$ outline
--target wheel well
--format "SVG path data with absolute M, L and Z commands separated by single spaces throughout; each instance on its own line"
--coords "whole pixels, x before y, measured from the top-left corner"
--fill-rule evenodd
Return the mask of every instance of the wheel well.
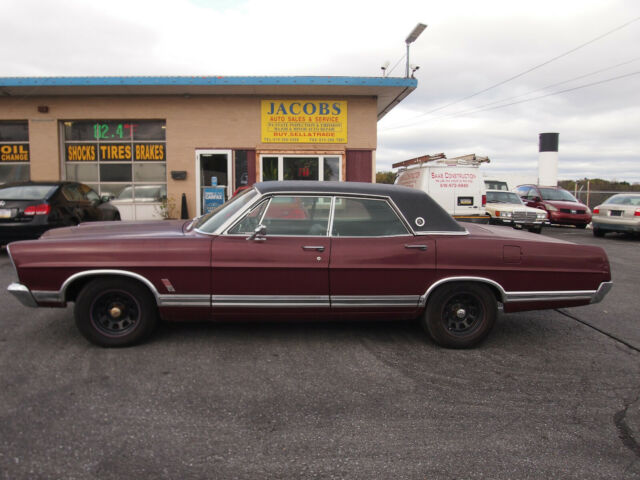
M 449 279 L 444 279 L 438 282 L 434 285 L 426 292 L 424 306 L 428 304 L 430 297 L 439 289 L 445 286 L 449 286 L 453 284 L 473 284 L 487 287 L 491 291 L 497 303 L 503 303 L 504 299 L 504 291 L 500 285 L 494 281 L 481 278 L 453 278 Z
M 144 288 L 151 294 L 154 299 L 156 298 L 155 293 L 150 289 L 148 285 L 134 277 L 126 275 L 97 273 L 79 277 L 73 281 L 65 288 L 64 297 L 65 302 L 75 302 L 79 294 L 86 285 L 92 281 L 98 279 L 108 279 L 112 278 L 121 279 L 123 278 L 135 282 Z

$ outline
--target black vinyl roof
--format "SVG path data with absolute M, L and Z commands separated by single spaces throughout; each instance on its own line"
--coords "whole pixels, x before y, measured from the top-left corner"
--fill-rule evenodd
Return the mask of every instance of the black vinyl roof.
M 358 182 L 293 181 L 268 181 L 256 183 L 255 188 L 262 194 L 288 192 L 377 196 L 389 197 L 399 209 L 414 231 L 418 233 L 437 232 L 465 232 L 464 228 L 445 211 L 442 207 L 423 191 L 416 189 L 395 185 Z M 424 225 L 420 225 L 420 218 L 424 219 Z

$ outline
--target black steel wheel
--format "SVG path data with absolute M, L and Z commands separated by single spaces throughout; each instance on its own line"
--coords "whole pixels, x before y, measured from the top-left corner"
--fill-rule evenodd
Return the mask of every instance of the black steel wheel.
M 157 322 L 157 309 L 154 297 L 147 288 L 134 280 L 126 278 L 101 278 L 90 281 L 82 290 L 78 296 L 74 310 L 76 324 L 81 333 L 90 341 L 95 344 L 107 347 L 127 346 L 139 342 L 152 332 Z
M 469 283 L 454 283 L 444 285 L 436 290 L 429 298 L 425 312 L 422 318 L 422 326 L 437 344 L 451 348 L 468 348 L 478 343 L 487 336 L 494 324 L 497 316 L 497 303 L 495 297 L 489 288 L 481 284 Z

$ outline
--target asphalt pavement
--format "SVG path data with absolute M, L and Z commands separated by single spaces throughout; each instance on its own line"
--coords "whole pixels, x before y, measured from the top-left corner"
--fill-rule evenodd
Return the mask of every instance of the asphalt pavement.
M 589 231 L 551 227 L 542 234 L 606 248 L 612 265 L 615 287 L 601 304 L 569 309 L 501 315 L 490 337 L 474 350 L 455 351 L 434 346 L 414 322 L 222 324 L 164 324 L 148 343 L 127 349 L 103 349 L 91 345 L 75 330 L 71 309 L 27 309 L 4 290 L 14 277 L 6 252 L 0 258 L 0 479 L 207 479 L 318 478 L 379 479 L 640 479 L 640 344 L 638 280 L 640 240 L 621 237 L 594 238 Z

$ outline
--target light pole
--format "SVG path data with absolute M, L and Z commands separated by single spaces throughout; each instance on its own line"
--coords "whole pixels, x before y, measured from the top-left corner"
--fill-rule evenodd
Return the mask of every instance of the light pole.
M 405 41 L 406 45 L 406 65 L 405 78 L 409 78 L 410 74 L 410 63 L 409 58 L 410 44 L 414 42 L 425 29 L 426 29 L 427 25 L 420 23 L 418 23 L 408 36 Z

